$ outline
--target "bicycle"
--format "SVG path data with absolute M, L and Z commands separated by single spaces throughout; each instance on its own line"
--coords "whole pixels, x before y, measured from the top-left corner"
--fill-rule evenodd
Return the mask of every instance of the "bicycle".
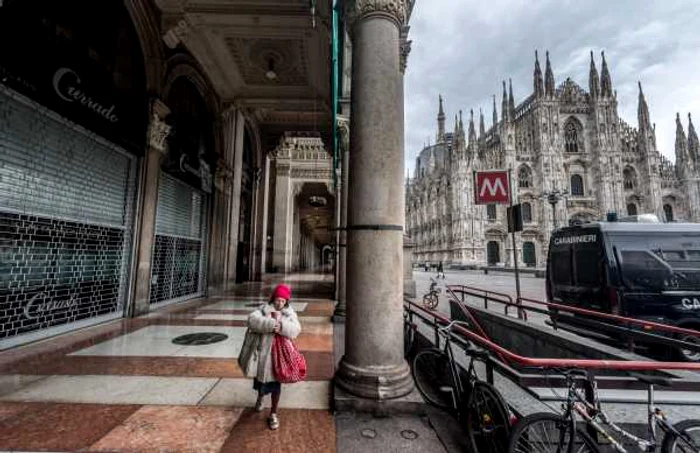
M 456 364 L 452 349 L 451 327 L 462 321 L 453 321 L 446 326 L 438 328 L 439 336 L 445 339 L 443 350 L 438 347 L 423 350 L 417 353 L 412 362 L 411 369 L 416 386 L 427 402 L 456 416 L 467 432 L 472 452 L 479 453 L 505 453 L 511 427 L 508 407 L 500 394 L 492 385 L 478 379 L 474 367 L 474 360 L 486 361 L 489 355 L 486 351 L 471 349 L 466 344 L 465 351 L 471 358 L 465 377 Z
M 566 403 L 562 404 L 563 414 L 541 413 L 532 414 L 520 420 L 516 426 L 509 444 L 508 453 L 534 453 L 536 447 L 544 447 L 541 451 L 572 452 L 575 444 L 577 453 L 585 452 L 596 453 L 600 451 L 597 441 L 577 424 L 577 415 L 581 417 L 589 431 L 595 435 L 600 434 L 617 452 L 624 453 L 628 451 L 619 440 L 612 436 L 611 431 L 621 438 L 632 441 L 642 452 L 653 453 L 657 448 L 657 428 L 664 432 L 661 448 L 661 453 L 676 453 L 676 446 L 685 453 L 700 452 L 700 420 L 686 420 L 673 425 L 654 403 L 654 385 L 668 385 L 668 380 L 634 373 L 629 374 L 648 385 L 648 426 L 649 438 L 643 439 L 630 433 L 610 420 L 601 408 L 597 387 L 593 374 L 580 370 L 567 370 L 562 372 L 566 378 L 567 394 Z M 582 389 L 577 385 L 581 381 L 587 382 L 587 389 Z M 696 431 L 697 439 L 690 438 L 689 431 Z M 587 390 L 589 394 L 588 401 L 581 393 Z M 532 439 L 540 439 L 533 443 Z
M 429 291 L 423 297 L 423 303 L 426 308 L 433 309 L 437 307 L 439 302 L 439 295 L 441 292 L 441 288 L 437 288 L 438 282 L 431 277 L 430 278 L 431 282 Z

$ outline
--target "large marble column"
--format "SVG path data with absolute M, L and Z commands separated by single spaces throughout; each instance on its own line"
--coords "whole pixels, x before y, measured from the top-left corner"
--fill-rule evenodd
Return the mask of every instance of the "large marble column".
M 347 288 L 345 352 L 336 375 L 337 386 L 356 396 L 379 400 L 401 397 L 412 391 L 413 383 L 408 365 L 403 357 L 403 248 L 404 200 L 403 174 L 404 156 L 402 145 L 403 117 L 402 76 L 400 72 L 400 34 L 406 19 L 405 0 L 355 0 L 346 3 L 346 15 L 353 42 L 350 145 L 352 156 L 350 160 L 347 238 Z
M 137 265 L 133 304 L 128 311 L 128 316 L 137 316 L 148 312 L 150 308 L 150 291 L 152 252 L 155 241 L 155 229 L 161 162 L 163 157 L 167 152 L 167 146 L 165 140 L 170 130 L 170 126 L 166 125 L 163 120 L 169 112 L 169 108 L 160 100 L 154 100 L 151 105 L 151 120 L 148 137 L 149 141 L 144 162 L 144 167 L 140 183 L 142 188 L 140 204 L 141 208 L 138 221 L 137 258 Z
M 223 129 L 224 133 L 225 153 L 227 155 L 233 156 L 233 175 L 229 222 L 230 228 L 227 271 L 226 280 L 226 288 L 235 281 L 236 273 L 237 254 L 239 237 L 240 207 L 242 172 L 242 161 L 245 125 L 245 120 L 242 113 L 239 110 L 232 107 L 224 112 L 224 122 Z

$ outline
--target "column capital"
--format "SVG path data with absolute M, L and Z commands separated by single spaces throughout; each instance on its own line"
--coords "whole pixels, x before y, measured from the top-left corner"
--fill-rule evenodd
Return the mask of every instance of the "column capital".
M 377 15 L 386 17 L 395 21 L 399 28 L 403 28 L 407 21 L 407 0 L 346 0 L 345 7 L 345 14 L 350 31 L 358 20 Z
M 167 148 L 166 139 L 171 130 L 171 126 L 165 123 L 164 119 L 170 112 L 170 110 L 166 104 L 159 99 L 153 99 L 151 103 L 151 119 L 148 132 L 148 142 L 150 147 L 159 151 L 163 154 L 167 154 Z

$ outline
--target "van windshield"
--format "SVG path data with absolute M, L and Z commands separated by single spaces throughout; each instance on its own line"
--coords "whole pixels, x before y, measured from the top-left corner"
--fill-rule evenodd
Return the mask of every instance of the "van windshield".
M 636 234 L 611 234 L 609 238 L 620 269 L 624 285 L 633 290 L 642 291 L 669 291 L 673 290 L 694 291 L 700 291 L 700 233 L 689 234 L 674 232 L 670 233 Z

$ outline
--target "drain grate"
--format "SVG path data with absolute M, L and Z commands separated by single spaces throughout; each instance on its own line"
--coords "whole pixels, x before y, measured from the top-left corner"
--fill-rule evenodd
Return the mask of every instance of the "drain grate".
M 173 339 L 172 343 L 180 345 L 205 345 L 220 342 L 226 340 L 229 336 L 221 333 L 205 332 L 200 333 L 196 333 L 179 336 Z

